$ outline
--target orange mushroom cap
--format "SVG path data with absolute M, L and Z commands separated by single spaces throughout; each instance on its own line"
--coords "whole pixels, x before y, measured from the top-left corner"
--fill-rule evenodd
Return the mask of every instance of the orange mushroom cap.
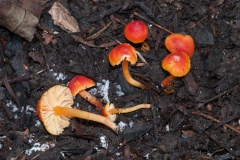
M 163 59 L 162 64 L 163 69 L 167 70 L 170 74 L 174 76 L 179 77 L 186 75 L 190 70 L 190 59 L 188 55 L 184 53 L 173 53 L 169 54 Z
M 109 60 L 112 66 L 114 66 L 120 64 L 124 59 L 128 60 L 131 64 L 135 64 L 137 61 L 137 56 L 136 51 L 134 47 L 127 43 L 123 43 L 119 45 L 118 45 L 112 49 L 110 53 L 109 54 Z
M 130 41 L 134 43 L 140 43 L 144 41 L 148 36 L 148 28 L 145 23 L 139 20 L 134 20 L 136 21 L 133 21 L 127 24 L 124 29 L 124 34 L 126 38 Z
M 71 91 L 73 97 L 74 97 L 81 91 L 91 87 L 95 86 L 95 82 L 92 80 L 84 76 L 80 75 L 73 77 L 70 82 L 69 81 L 68 87 Z
M 165 41 L 165 45 L 168 50 L 172 53 L 180 53 L 184 52 L 185 53 L 191 58 L 194 52 L 194 49 L 195 47 L 193 38 L 189 35 L 183 35 L 178 33 L 174 33 L 167 36 L 167 37 Z
M 37 107 L 37 114 L 40 120 L 41 120 L 45 127 L 48 132 L 54 135 L 58 135 L 63 132 L 64 128 L 69 126 L 70 122 L 69 121 L 71 117 L 63 116 L 56 116 L 54 112 L 54 107 L 59 106 L 66 107 L 70 109 L 74 102 L 73 101 L 72 95 L 70 91 L 67 87 L 63 87 L 63 86 L 58 85 L 51 88 L 43 94 L 38 102 Z
M 71 92 L 73 97 L 77 95 L 78 94 L 90 103 L 96 106 L 97 110 L 101 110 L 103 106 L 100 100 L 99 100 L 94 96 L 87 92 L 85 89 L 95 86 L 95 85 L 94 81 L 84 76 L 80 75 L 73 77 L 69 83 L 68 86 Z

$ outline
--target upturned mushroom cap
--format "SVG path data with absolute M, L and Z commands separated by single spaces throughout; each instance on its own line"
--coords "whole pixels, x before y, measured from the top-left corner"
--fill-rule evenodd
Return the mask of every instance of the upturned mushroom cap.
M 119 64 L 125 59 L 131 63 L 131 64 L 135 64 L 137 61 L 137 56 L 136 51 L 134 47 L 127 43 L 123 43 L 113 48 L 109 54 L 109 61 L 112 66 L 118 65 Z
M 86 77 L 81 75 L 76 75 L 78 76 L 73 77 L 70 81 L 68 85 L 68 89 L 69 88 L 71 92 L 73 97 L 74 97 L 81 91 L 91 87 L 95 86 L 95 82 L 92 80 Z
M 115 108 L 114 104 L 110 103 L 107 103 L 103 109 L 102 111 L 102 115 L 107 118 L 114 122 L 116 120 L 117 116 L 116 114 L 112 114 L 108 112 L 112 109 L 116 109 Z
M 172 53 L 178 53 L 183 52 L 185 53 L 191 58 L 194 52 L 194 49 L 195 47 L 193 38 L 189 35 L 183 35 L 178 33 L 174 33 L 167 36 L 167 37 L 165 41 L 165 45 L 168 50 Z
M 134 20 L 136 21 L 133 21 L 127 24 L 124 29 L 124 34 L 126 38 L 130 41 L 134 43 L 140 43 L 144 41 L 148 36 L 148 28 L 145 23 L 139 20 Z
M 54 113 L 54 107 L 59 106 L 71 108 L 74 102 L 73 101 L 72 95 L 68 87 L 57 85 L 56 85 L 47 90 L 41 97 L 37 105 L 37 113 L 40 120 L 41 120 L 45 127 L 48 132 L 54 135 L 58 135 L 64 131 L 62 130 L 70 125 L 69 121 L 71 117 L 61 116 L 56 116 Z
M 184 53 L 173 53 L 169 54 L 163 59 L 162 64 L 162 68 L 166 70 L 172 75 L 178 77 L 180 77 L 186 75 L 190 70 L 190 59 L 188 55 Z

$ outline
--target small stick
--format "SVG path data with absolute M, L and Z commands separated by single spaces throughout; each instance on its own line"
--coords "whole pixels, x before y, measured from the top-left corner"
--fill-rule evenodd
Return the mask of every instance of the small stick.
M 97 32 L 87 38 L 88 42 L 90 40 L 92 40 L 96 38 L 102 34 L 112 23 L 111 22 L 109 23 L 103 28 Z
M 140 52 L 136 51 L 136 53 L 141 60 L 149 67 L 150 67 L 150 66 L 146 60 L 145 59 Z
M 191 29 L 198 25 L 200 23 L 206 18 L 209 16 L 207 15 L 205 15 L 205 16 L 193 25 L 188 28 Z
M 139 14 L 135 12 L 133 12 L 134 15 L 139 17 L 144 20 L 150 23 L 151 23 L 157 27 L 171 34 L 173 33 L 173 32 L 165 28 L 160 25 L 155 23 L 155 22 L 149 20 Z
M 225 94 L 230 92 L 235 89 L 239 87 L 239 84 L 236 85 L 232 87 L 233 88 L 228 89 L 217 95 L 207 100 L 199 100 L 199 102 L 204 103 L 200 106 L 204 106 L 203 105 L 208 103 L 212 101 L 217 99 Z
M 16 103 L 18 108 L 21 109 L 21 106 L 14 92 L 8 82 L 7 76 L 5 76 L 3 80 L 3 82 L 8 91 L 13 98 Z
M 192 112 L 192 114 L 204 117 L 204 118 L 209 119 L 213 121 L 218 123 L 222 121 L 219 120 L 214 118 L 213 117 L 200 112 Z M 223 126 L 228 128 L 237 133 L 240 134 L 240 131 L 239 130 L 235 128 L 230 125 L 226 124 L 223 124 Z

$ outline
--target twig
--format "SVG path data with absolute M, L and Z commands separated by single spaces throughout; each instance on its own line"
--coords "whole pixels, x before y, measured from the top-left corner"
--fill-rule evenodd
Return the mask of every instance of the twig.
M 163 30 L 171 34 L 173 33 L 173 32 L 165 28 L 160 25 L 155 23 L 155 22 L 149 20 L 139 14 L 135 12 L 132 13 L 136 16 L 137 16 L 142 19 L 150 23 Z
M 119 43 L 115 42 L 117 41 L 113 41 L 102 44 L 98 46 L 94 45 L 96 44 L 90 43 L 86 41 L 81 37 L 77 35 L 71 35 L 71 36 L 76 42 L 81 43 L 89 47 L 98 48 L 107 48 L 111 46 L 113 46 Z
M 203 103 L 203 105 L 217 99 L 225 94 L 230 92 L 235 89 L 239 87 L 239 84 L 236 85 L 229 89 L 224 91 L 221 93 L 207 100 L 200 100 L 198 101 Z
M 192 29 L 193 28 L 201 22 L 207 17 L 209 16 L 207 15 L 205 16 L 197 22 L 195 23 L 193 24 L 195 25 L 190 26 L 189 29 Z
M 102 34 L 112 23 L 111 22 L 109 23 L 104 27 L 100 30 L 87 38 L 88 42 L 90 40 L 92 40 L 96 38 Z
M 7 76 L 5 76 L 3 80 L 3 82 L 8 91 L 13 98 L 17 105 L 20 110 L 21 106 L 14 92 L 8 82 Z
M 140 52 L 136 51 L 136 53 L 141 60 L 149 67 L 150 67 L 150 66 L 146 60 L 145 59 Z
M 156 17 L 152 11 L 146 6 L 142 3 L 137 1 L 135 3 L 140 6 L 141 9 L 149 16 L 153 19 L 156 23 L 161 24 L 161 23 Z
M 220 123 L 221 121 L 215 118 L 213 118 L 213 117 L 200 112 L 192 112 L 192 114 L 204 117 L 204 118 L 209 119 L 215 122 Z M 223 124 L 223 126 L 228 128 L 237 133 L 240 134 L 240 131 L 239 130 L 235 128 L 230 125 L 226 124 Z
M 212 137 L 210 133 L 206 131 L 205 134 L 219 146 L 222 148 L 223 148 L 227 151 L 236 159 L 239 159 L 236 157 L 238 157 L 236 153 L 229 147 L 226 146 L 220 142 L 215 140 L 213 137 L 213 135 Z

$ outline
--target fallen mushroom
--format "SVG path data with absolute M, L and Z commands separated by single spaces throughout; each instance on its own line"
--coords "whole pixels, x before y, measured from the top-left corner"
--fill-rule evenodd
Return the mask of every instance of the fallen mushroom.
M 128 66 L 129 65 L 129 61 L 132 65 L 135 64 L 137 62 L 137 58 L 136 51 L 134 47 L 127 43 L 123 43 L 117 46 L 112 49 L 109 55 L 109 60 L 111 65 L 114 66 L 120 64 L 122 61 L 122 66 L 123 74 L 127 82 L 132 85 L 136 87 L 142 88 L 143 89 L 147 89 L 147 86 L 139 82 L 132 78 L 131 74 L 130 74 Z
M 193 38 L 189 35 L 184 35 L 177 33 L 173 33 L 166 37 L 165 41 L 165 45 L 168 50 L 172 53 L 185 53 L 191 58 L 194 52 L 194 47 L 195 47 Z
M 131 42 L 137 44 L 137 43 L 141 43 L 141 50 L 144 52 L 146 52 L 150 50 L 150 48 L 148 44 L 145 41 L 148 36 L 148 28 L 145 23 L 139 20 L 135 20 L 127 24 L 124 29 L 124 34 L 127 39 Z
M 190 60 L 189 56 L 185 53 L 181 53 L 183 52 L 179 53 L 172 53 L 168 55 L 163 59 L 162 64 L 162 68 L 170 73 L 172 75 L 170 75 L 164 79 L 161 83 L 161 86 L 166 89 L 167 92 L 166 93 L 168 94 L 173 92 L 171 84 L 171 82 L 174 78 L 179 77 L 185 76 L 190 70 Z
M 146 108 L 150 108 L 150 104 L 140 104 L 132 107 L 126 108 L 115 108 L 114 104 L 110 103 L 107 103 L 102 111 L 102 115 L 105 117 L 106 117 L 112 121 L 115 121 L 117 117 L 117 115 L 115 114 L 127 113 L 135 111 L 141 109 Z
M 37 105 L 37 113 L 40 120 L 41 120 L 45 127 L 48 132 L 53 135 L 58 135 L 62 133 L 64 128 L 68 127 L 70 123 L 70 121 L 69 123 L 70 118 L 75 117 L 87 120 L 89 120 L 101 123 L 111 128 L 113 131 L 118 132 L 118 126 L 106 117 L 88 112 L 77 109 L 71 107 L 73 104 L 73 100 L 71 92 L 69 88 L 64 86 L 58 85 L 56 85 L 47 90 L 41 97 Z
M 95 82 L 92 80 L 86 77 L 81 75 L 76 75 L 78 76 L 73 77 L 69 83 L 68 84 L 68 88 L 69 88 L 71 92 L 73 97 L 74 97 L 78 94 L 90 103 L 94 105 L 94 107 L 95 105 L 97 110 L 101 110 L 103 106 L 100 100 L 99 100 L 94 96 L 92 95 L 84 89 L 86 89 L 95 86 Z

